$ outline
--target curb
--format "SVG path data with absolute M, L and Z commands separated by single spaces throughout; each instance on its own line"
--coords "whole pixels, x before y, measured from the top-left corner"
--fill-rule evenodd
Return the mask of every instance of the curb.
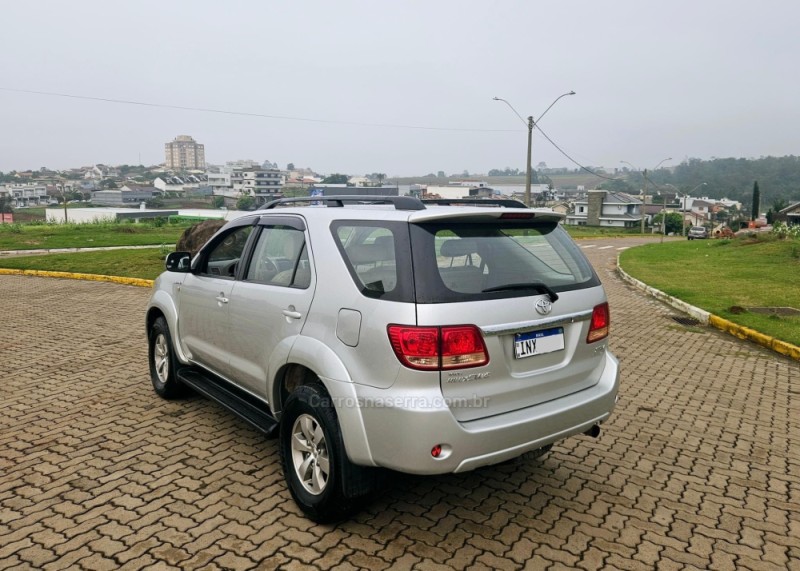
M 617 272 L 623 281 L 674 308 L 685 313 L 698 320 L 704 325 L 713 327 L 741 339 L 749 341 L 800 362 L 800 347 L 774 338 L 747 327 L 742 326 L 682 301 L 650 286 L 626 273 L 619 264 L 619 255 L 617 261 Z
M 139 287 L 153 287 L 154 280 L 145 279 L 91 274 L 52 271 L 36 270 L 4 269 L 0 267 L 0 275 L 13 275 L 26 276 L 47 277 L 114 283 Z

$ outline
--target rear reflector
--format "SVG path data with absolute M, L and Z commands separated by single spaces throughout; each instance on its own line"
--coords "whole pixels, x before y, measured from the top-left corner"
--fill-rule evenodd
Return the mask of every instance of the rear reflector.
M 473 325 L 467 325 L 440 327 L 423 327 L 396 325 L 389 325 L 387 329 L 391 345 L 399 361 L 406 366 L 414 369 L 427 370 L 460 369 L 481 366 L 489 362 L 488 354 L 479 329 Z
M 609 333 L 610 323 L 610 313 L 608 303 L 604 303 L 594 307 L 590 322 L 590 328 L 586 339 L 587 343 L 592 343 L 603 339 L 607 337 Z

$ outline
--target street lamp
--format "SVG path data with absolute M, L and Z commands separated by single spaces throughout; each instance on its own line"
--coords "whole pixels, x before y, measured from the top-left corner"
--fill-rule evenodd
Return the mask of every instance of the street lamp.
M 630 163 L 626 161 L 619 161 L 622 163 L 630 165 L 635 171 L 642 172 L 644 181 L 643 183 L 642 198 L 642 209 L 641 228 L 640 232 L 644 235 L 645 227 L 645 211 L 647 192 L 647 169 L 644 169 L 644 171 L 639 171 L 639 169 Z M 657 170 L 663 163 L 673 159 L 670 157 L 662 160 L 651 170 Z
M 526 125 L 528 130 L 527 143 L 526 187 L 525 188 L 525 200 L 526 206 L 531 207 L 531 185 L 532 165 L 531 161 L 532 149 L 532 133 L 535 126 L 553 106 L 559 100 L 563 97 L 570 95 L 574 95 L 576 91 L 571 91 L 561 95 L 555 99 L 539 117 L 536 121 L 533 116 L 529 116 L 526 121 L 507 100 L 495 96 L 492 100 L 504 102 L 520 119 Z

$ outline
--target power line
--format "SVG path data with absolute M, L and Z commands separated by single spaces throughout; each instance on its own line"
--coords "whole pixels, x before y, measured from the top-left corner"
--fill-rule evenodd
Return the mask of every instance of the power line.
M 0 90 L 10 92 L 31 94 L 54 97 L 104 102 L 109 103 L 133 105 L 156 108 L 171 109 L 260 118 L 327 124 L 387 128 L 393 128 L 417 130 L 463 132 L 516 132 L 520 130 L 441 127 L 437 127 L 414 125 L 390 124 L 320 119 L 248 112 L 157 103 L 111 98 L 97 97 L 54 92 L 21 89 L 4 87 L 0 86 Z
M 500 133 L 521 132 L 517 129 L 489 129 L 442 127 L 381 123 L 374 123 L 350 121 L 320 119 L 229 110 L 158 103 L 72 94 L 47 91 L 32 90 L 0 86 L 0 91 L 83 100 L 157 108 L 170 109 L 249 117 L 323 124 L 384 128 L 392 128 L 434 131 Z M 591 170 L 574 159 L 547 135 L 538 124 L 534 124 L 535 128 L 543 135 L 548 142 L 570 161 L 581 169 L 594 176 L 608 180 L 624 180 L 619 178 L 605 176 Z
M 568 154 L 558 145 L 536 124 L 534 124 L 535 128 L 543 135 L 548 142 L 570 161 L 581 169 L 593 175 L 603 179 L 621 181 L 625 179 L 605 176 L 593 171 L 579 163 Z

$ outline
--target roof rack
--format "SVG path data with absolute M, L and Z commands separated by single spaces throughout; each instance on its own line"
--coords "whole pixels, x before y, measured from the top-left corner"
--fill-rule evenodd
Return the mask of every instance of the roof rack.
M 463 198 L 461 199 L 423 199 L 422 202 L 425 203 L 441 205 L 459 205 L 490 206 L 513 208 L 527 208 L 525 204 L 517 200 L 511 199 L 501 199 Z
M 343 207 L 345 203 L 368 204 L 393 204 L 396 210 L 426 210 L 425 205 L 418 199 L 414 197 L 402 196 L 371 196 L 349 195 L 342 195 L 338 196 L 322 196 L 285 198 L 272 201 L 257 209 L 260 210 L 273 209 L 284 204 L 303 202 L 312 203 L 324 203 L 329 207 Z

